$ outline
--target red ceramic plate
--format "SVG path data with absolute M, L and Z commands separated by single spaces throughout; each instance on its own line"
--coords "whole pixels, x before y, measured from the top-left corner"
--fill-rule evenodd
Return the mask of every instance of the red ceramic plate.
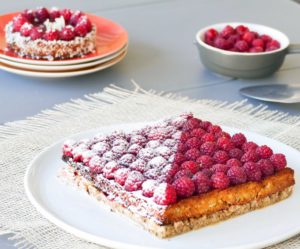
M 63 60 L 50 61 L 44 60 L 38 60 L 23 58 L 16 55 L 10 52 L 5 52 L 6 45 L 4 28 L 7 23 L 16 15 L 20 12 L 14 12 L 16 13 L 11 13 L 0 16 L 0 57 L 4 59 L 15 61 L 21 63 L 31 64 L 46 65 L 50 66 L 53 65 L 64 65 L 84 63 L 90 61 L 97 60 L 118 52 L 120 50 L 128 43 L 128 35 L 126 30 L 118 24 L 112 21 L 102 17 L 90 14 L 86 14 L 93 24 L 97 26 L 96 47 L 96 51 L 83 57 L 73 59 Z

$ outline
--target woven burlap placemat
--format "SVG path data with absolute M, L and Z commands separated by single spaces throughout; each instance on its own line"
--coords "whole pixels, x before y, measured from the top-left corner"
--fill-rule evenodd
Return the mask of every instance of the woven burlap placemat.
M 79 132 L 108 125 L 133 122 L 150 121 L 188 111 L 192 112 L 197 116 L 219 124 L 253 131 L 278 140 L 300 150 L 300 116 L 291 117 L 284 113 L 268 110 L 266 106 L 253 106 L 244 101 L 229 104 L 211 100 L 195 100 L 171 94 L 156 93 L 152 91 L 144 91 L 135 84 L 135 89 L 131 91 L 112 86 L 99 93 L 94 94 L 54 107 L 50 110 L 46 110 L 39 114 L 22 121 L 8 123 L 0 127 L 0 234 L 10 233 L 18 248 L 32 248 L 55 249 L 68 248 L 77 249 L 94 249 L 103 247 L 82 240 L 62 230 L 51 223 L 38 213 L 28 200 L 24 191 L 23 180 L 27 165 L 40 151 L 58 140 Z M 300 235 L 270 248 L 300 248 Z

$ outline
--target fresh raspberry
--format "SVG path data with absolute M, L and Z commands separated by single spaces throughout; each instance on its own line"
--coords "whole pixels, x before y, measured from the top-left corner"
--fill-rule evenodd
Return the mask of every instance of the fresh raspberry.
M 217 163 L 219 164 L 214 164 L 212 167 L 212 169 L 213 173 L 220 172 L 227 173 L 227 171 L 228 171 L 230 167 L 228 165 Z
M 261 47 L 257 47 L 259 46 L 255 47 L 251 47 L 249 50 L 250 53 L 260 53 L 264 51 L 265 50 Z
M 137 160 L 131 163 L 129 167 L 130 169 L 141 172 L 142 173 L 143 173 L 149 168 L 146 166 L 146 162 L 145 161 L 141 159 L 137 159 Z
M 215 142 L 206 142 L 202 144 L 200 148 L 201 153 L 204 153 L 202 154 L 207 155 L 212 156 L 215 152 L 217 147 Z
M 55 8 L 52 8 L 49 13 L 49 16 L 51 21 L 55 21 L 55 19 L 60 17 L 61 15 L 61 14 L 59 10 Z
M 126 191 L 135 191 L 141 189 L 142 185 L 142 184 L 145 180 L 143 174 L 138 171 L 131 171 L 128 175 L 128 176 L 125 182 L 124 187 Z
M 252 150 L 257 150 L 255 149 L 259 146 L 255 143 L 253 142 L 245 142 L 242 146 L 242 150 L 245 152 Z
M 187 161 L 185 162 L 181 165 L 182 170 L 183 169 L 187 169 L 189 170 L 194 174 L 199 171 L 200 168 L 198 164 L 193 161 Z
M 47 9 L 43 7 L 44 8 L 40 8 L 35 11 L 34 14 L 35 19 L 37 19 L 37 22 L 40 24 L 44 23 L 48 18 L 49 20 L 49 13 Z
M 138 153 L 142 148 L 140 145 L 136 144 L 132 144 L 128 149 L 127 152 L 132 154 L 137 155 Z
M 208 128 L 208 132 L 214 134 L 216 134 L 222 131 L 221 127 L 217 125 L 210 125 Z
M 120 158 L 118 162 L 120 163 L 118 164 L 125 166 L 125 167 L 129 167 L 131 163 L 132 164 L 135 161 L 136 157 L 134 155 L 130 154 L 126 154 L 124 155 Z
M 227 175 L 231 183 L 232 184 L 234 185 L 244 183 L 247 181 L 247 176 L 245 172 L 244 168 L 237 166 L 233 166 L 228 170 Z
M 167 164 L 161 171 L 161 177 L 159 179 L 160 182 L 163 182 L 172 183 L 175 175 L 179 170 L 179 165 L 175 164 Z
M 193 149 L 189 149 L 185 154 L 185 158 L 188 160 L 191 160 L 196 161 L 197 158 L 201 155 L 199 150 L 195 148 L 191 148 Z
M 17 16 L 13 18 L 12 31 L 15 32 L 19 32 L 21 28 L 27 21 L 27 20 L 24 16 L 20 15 L 17 15 Z
M 194 129 L 199 128 L 200 120 L 196 118 L 192 118 L 188 119 L 186 123 L 183 126 L 183 131 L 192 131 Z
M 180 141 L 181 143 L 185 143 L 190 137 L 191 139 L 191 136 L 189 132 L 182 132 L 181 136 L 180 137 Z
M 107 162 L 103 160 L 103 159 L 96 155 L 97 156 L 93 156 L 90 160 L 88 164 L 89 169 L 90 167 L 91 172 L 95 174 L 99 174 L 102 173 L 103 167 L 104 167 L 106 163 Z
M 212 169 L 208 168 L 205 168 L 200 171 L 200 172 L 204 174 L 210 178 L 213 174 L 214 173 Z
M 272 40 L 272 38 L 268 35 L 261 35 L 260 38 L 261 39 L 263 40 L 265 44 L 266 44 Z
M 28 9 L 25 9 L 21 14 L 29 23 L 33 23 L 34 19 L 33 11 Z
M 225 39 L 221 37 L 217 37 L 214 41 L 214 42 L 213 46 L 220 49 L 226 50 L 227 48 L 227 43 Z
M 185 161 L 185 156 L 181 153 L 177 152 L 179 153 L 176 153 L 174 160 L 174 164 L 175 163 L 179 165 Z
M 216 132 L 215 137 L 218 139 L 224 137 L 230 139 L 231 139 L 231 137 L 229 133 L 222 131 L 217 133 Z
M 235 29 L 238 34 L 242 35 L 250 30 L 249 29 L 249 28 L 243 25 L 238 25 Z
M 257 164 L 261 170 L 264 177 L 266 177 L 274 174 L 274 167 L 270 160 L 268 159 L 262 159 L 258 161 Z
M 214 161 L 218 163 L 225 163 L 229 160 L 229 156 L 227 152 L 226 151 L 218 150 L 220 151 L 216 151 L 213 156 Z
M 263 40 L 259 38 L 258 39 L 254 39 L 252 42 L 252 47 L 262 47 L 260 48 L 264 49 L 265 45 Z
M 161 183 L 155 190 L 153 196 L 153 198 L 154 202 L 160 205 L 169 205 L 175 203 L 177 199 L 176 191 L 174 187 L 171 185 L 167 183 Z
M 204 35 L 204 40 L 207 44 L 212 45 L 213 42 L 218 35 L 218 31 L 214 29 L 210 29 L 206 31 Z
M 167 130 L 163 128 L 154 128 L 152 129 L 151 129 L 147 135 L 148 135 L 148 139 L 151 140 L 163 140 L 167 138 L 168 137 Z
M 232 26 L 228 25 L 220 32 L 220 34 L 223 38 L 227 39 L 236 32 L 235 31 L 235 30 Z
M 155 155 L 154 149 L 150 148 L 144 148 L 140 150 L 138 154 L 138 157 L 144 160 L 148 160 L 152 159 Z
M 30 36 L 31 31 L 33 27 L 33 25 L 28 23 L 24 23 L 26 24 L 23 24 L 20 30 L 21 35 L 25 36 L 26 37 Z
M 175 147 L 176 148 L 178 152 L 185 153 L 188 148 L 185 143 L 181 143 L 181 141 L 177 146 L 177 148 Z
M 245 163 L 246 162 L 256 162 L 260 159 L 259 158 L 255 150 L 251 150 L 247 151 L 243 156 L 242 155 L 241 162 Z
M 267 51 L 271 51 L 272 50 L 268 50 L 268 49 L 272 47 L 273 48 L 277 49 L 280 48 L 280 43 L 276 40 L 272 39 L 274 40 L 271 40 L 271 41 L 267 43 L 266 47 L 267 49 Z
M 143 146 L 147 141 L 147 140 L 144 136 L 140 135 L 135 135 L 130 138 L 130 143 L 133 144 L 137 144 L 141 146 Z M 158 141 L 157 141 L 158 143 L 160 142 Z
M 72 15 L 72 13 L 70 9 L 64 9 L 60 10 L 61 17 L 62 15 L 64 19 L 67 24 L 68 24 Z
M 191 178 L 184 176 L 175 180 L 172 185 L 173 185 L 176 191 L 178 197 L 185 198 L 192 196 L 195 190 L 195 186 L 194 183 Z
M 237 133 L 233 135 L 231 139 L 232 142 L 235 146 L 240 147 L 247 141 L 245 136 L 243 136 L 245 135 L 241 133 Z
M 206 132 L 201 128 L 197 128 L 193 130 L 192 129 L 191 136 L 196 137 L 199 139 L 203 138 L 202 137 Z
M 196 161 L 199 164 L 200 168 L 208 168 L 212 166 L 214 162 L 212 158 L 212 157 L 205 155 L 201 155 L 203 156 L 198 157 Z
M 254 32 L 249 31 L 245 33 L 244 34 L 242 37 L 242 39 L 250 45 L 257 36 Z
M 279 48 L 277 46 L 273 46 L 269 45 L 266 49 L 265 51 L 267 52 L 276 50 Z
M 229 48 L 233 48 L 235 43 L 241 39 L 240 35 L 238 34 L 233 34 L 235 35 L 231 35 L 227 40 L 228 46 Z
M 85 150 L 87 151 L 82 152 L 82 162 L 86 165 L 90 164 L 89 163 L 89 162 L 93 156 L 97 156 L 96 155 L 93 151 L 89 150 Z
M 258 165 L 259 164 L 257 164 L 253 162 L 246 162 L 243 166 L 244 169 L 247 175 L 249 181 L 260 181 L 262 178 L 262 173 Z
M 233 166 L 237 167 L 241 167 L 242 165 L 242 164 L 238 159 L 233 158 L 229 159 L 226 163 L 226 165 L 228 165 L 230 167 L 235 167 Z
M 229 187 L 230 183 L 230 181 L 226 174 L 222 172 L 217 172 L 213 174 L 211 178 L 212 182 L 212 186 L 217 189 L 224 189 L 228 187 Z
M 203 121 L 199 123 L 200 128 L 205 129 L 203 130 L 207 130 L 210 125 L 211 127 L 211 122 L 207 121 Z
M 228 152 L 229 151 L 234 148 L 234 145 L 229 138 L 223 137 L 222 137 L 218 139 L 217 142 L 217 146 L 221 149 Z
M 58 40 L 59 38 L 59 32 L 56 30 L 52 31 L 49 31 L 45 33 L 43 38 L 48 41 Z
M 184 176 L 191 178 L 193 175 L 193 173 L 188 169 L 182 169 L 178 171 L 174 176 L 174 180 L 178 179 Z
M 175 139 L 166 139 L 163 143 L 163 145 L 169 147 L 170 148 L 175 147 L 177 143 Z
M 235 148 L 233 150 L 232 148 L 229 152 L 229 156 L 232 158 L 236 158 L 236 159 L 240 160 L 244 153 L 241 149 Z
M 215 138 L 214 134 L 210 133 L 207 133 L 203 135 L 201 139 L 202 144 L 203 143 L 208 142 L 214 142 L 216 140 L 216 136 Z
M 259 146 L 256 150 L 257 155 L 262 158 L 265 159 L 267 159 L 272 156 L 273 152 L 271 148 L 265 145 L 261 146 Z
M 164 157 L 160 156 L 155 156 L 157 157 L 152 158 L 147 164 L 148 167 L 152 168 L 156 168 L 161 169 L 166 165 L 167 165 L 168 162 L 167 161 Z
M 113 179 L 114 177 L 114 173 L 117 169 L 121 168 L 120 165 L 116 164 L 118 163 L 114 161 L 111 161 L 109 162 L 104 166 L 102 172 L 103 170 L 103 174 L 105 178 L 109 179 Z
M 249 48 L 249 46 L 247 42 L 243 40 L 240 40 L 235 43 L 235 47 L 238 51 L 239 52 L 247 52 Z
M 124 185 L 130 171 L 128 168 L 119 168 L 121 169 L 117 169 L 114 173 L 114 176 L 115 182 L 119 183 L 122 187 Z
M 79 21 L 77 25 L 76 25 L 74 30 L 76 35 L 82 37 L 86 36 L 86 35 L 91 29 L 91 24 L 88 20 L 86 23 L 79 23 Z
M 60 39 L 62 40 L 69 41 L 74 39 L 75 35 L 74 31 L 69 27 L 67 27 L 63 28 L 60 32 Z
M 32 40 L 35 40 L 43 38 L 43 36 L 44 34 L 42 29 L 38 27 L 33 27 L 30 33 L 30 36 Z
M 92 150 L 99 155 L 103 155 L 104 153 L 109 151 L 110 149 L 110 147 L 108 143 L 104 142 L 98 142 L 92 145 Z
M 200 194 L 208 192 L 211 188 L 211 184 L 212 184 L 210 179 L 207 175 L 202 172 L 197 172 L 193 177 L 192 179 L 194 183 L 195 187 L 195 190 L 197 194 Z
M 157 181 L 156 181 L 152 179 L 147 179 L 149 180 L 144 181 L 142 185 L 142 194 L 147 197 L 152 197 L 154 193 L 154 191 L 158 184 Z
M 200 139 L 196 138 L 197 137 L 193 137 L 189 139 L 186 141 L 186 144 L 187 148 L 191 148 L 189 149 L 194 148 L 199 149 L 201 145 L 201 143 Z
M 75 11 L 70 18 L 69 23 L 71 25 L 75 27 L 79 19 L 83 14 L 81 11 Z
M 273 154 L 270 158 L 270 160 L 274 166 L 277 171 L 284 169 L 286 167 L 287 163 L 285 156 L 285 155 L 279 153 L 277 154 Z

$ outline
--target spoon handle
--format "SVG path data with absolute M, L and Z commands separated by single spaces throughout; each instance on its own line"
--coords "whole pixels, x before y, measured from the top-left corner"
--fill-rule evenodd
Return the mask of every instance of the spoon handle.
M 296 53 L 300 53 L 300 44 L 290 44 L 288 47 L 287 53 L 292 54 Z

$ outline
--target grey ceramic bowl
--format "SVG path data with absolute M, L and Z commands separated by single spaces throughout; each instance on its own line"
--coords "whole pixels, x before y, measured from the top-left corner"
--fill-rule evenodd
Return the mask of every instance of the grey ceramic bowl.
M 286 54 L 291 53 L 300 53 L 300 45 L 294 44 L 290 44 L 288 37 L 278 30 L 263 25 L 248 23 L 239 23 L 235 22 L 233 23 L 222 23 L 209 26 L 206 27 L 197 32 L 196 37 L 196 41 L 195 43 L 199 51 L 202 63 L 209 69 L 217 73 L 228 76 L 238 78 L 259 78 L 269 76 L 279 69 L 283 62 Z M 223 29 L 226 25 L 230 25 L 234 27 L 241 25 L 247 26 L 251 30 L 258 32 L 260 34 L 266 34 L 279 41 L 281 45 L 280 49 L 268 52 L 256 53 L 244 53 L 227 51 L 216 48 L 209 45 L 204 42 L 204 34 L 208 29 L 213 28 L 219 31 Z

